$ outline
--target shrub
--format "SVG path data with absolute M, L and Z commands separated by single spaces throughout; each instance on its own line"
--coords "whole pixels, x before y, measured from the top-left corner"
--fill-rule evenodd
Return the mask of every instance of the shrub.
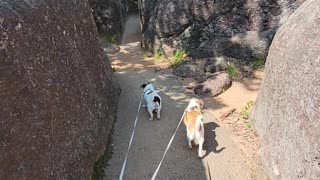
M 144 57 L 150 58 L 151 56 L 152 58 L 152 53 L 147 51 L 145 52 L 144 53 Z
M 253 63 L 252 67 L 254 68 L 252 69 L 256 69 L 255 70 L 264 68 L 265 64 L 265 60 L 263 59 L 256 59 Z
M 118 44 L 117 39 L 119 38 L 117 37 L 121 35 L 115 34 L 113 35 L 109 36 L 111 35 L 106 35 L 105 38 L 106 41 L 110 43 L 117 44 Z
M 241 113 L 241 116 L 244 121 L 246 129 L 247 128 L 251 128 L 251 123 L 247 120 L 249 120 L 250 111 L 251 111 L 253 104 L 254 106 L 254 101 L 250 101 L 248 102 L 247 102 L 243 109 Z
M 228 74 L 232 77 L 237 77 L 239 73 L 238 72 L 238 71 L 234 65 L 232 64 L 228 64 L 226 70 Z
M 162 55 L 161 49 L 157 49 L 156 53 L 154 55 L 155 60 L 156 59 L 160 59 Z
M 173 60 L 172 65 L 174 67 L 182 62 L 183 58 L 184 58 L 186 53 L 185 52 L 184 50 L 177 49 L 174 54 L 173 56 Z

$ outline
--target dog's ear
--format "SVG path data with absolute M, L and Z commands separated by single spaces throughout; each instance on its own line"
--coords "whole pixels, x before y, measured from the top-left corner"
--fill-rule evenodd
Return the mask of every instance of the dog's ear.
M 204 107 L 204 105 L 203 100 L 200 100 L 200 105 L 202 110 Z
M 202 99 L 199 99 L 198 101 L 198 105 L 199 103 L 201 110 L 204 106 L 204 104 Z
M 147 85 L 148 84 L 142 84 L 141 87 L 142 88 L 144 89 Z

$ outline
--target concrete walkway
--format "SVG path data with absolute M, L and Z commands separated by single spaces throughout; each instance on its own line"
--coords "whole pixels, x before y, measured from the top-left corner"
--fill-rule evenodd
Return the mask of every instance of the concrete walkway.
M 103 179 L 110 180 L 118 179 L 122 164 L 125 157 L 135 118 L 142 90 L 140 88 L 141 84 L 148 82 L 153 83 L 160 92 L 163 102 L 161 116 L 161 120 L 148 121 L 148 115 L 146 109 L 142 108 L 140 114 L 135 137 L 129 154 L 125 177 L 124 179 L 142 180 L 151 178 L 173 133 L 190 98 L 195 96 L 184 89 L 175 76 L 168 72 L 162 71 L 155 71 L 156 66 L 151 59 L 145 58 L 140 48 L 140 33 L 138 16 L 130 16 L 127 21 L 123 42 L 120 53 L 109 55 L 113 66 L 116 70 L 116 77 L 121 86 L 122 90 L 118 107 L 117 120 L 114 127 L 113 142 L 113 154 L 108 166 L 105 170 L 107 176 Z M 158 174 L 157 179 L 188 179 L 192 180 L 211 179 L 252 179 L 250 176 L 250 169 L 247 165 L 241 152 L 233 142 L 226 131 L 218 125 L 213 115 L 208 111 L 204 110 L 205 138 L 204 148 L 205 156 L 202 160 L 197 158 L 197 145 L 191 151 L 187 146 L 186 133 L 184 125 L 181 126 L 178 132 Z

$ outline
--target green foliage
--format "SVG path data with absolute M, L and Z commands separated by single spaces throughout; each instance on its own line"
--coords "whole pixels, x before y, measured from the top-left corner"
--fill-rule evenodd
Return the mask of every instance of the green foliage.
M 117 71 L 115 67 L 112 67 L 112 71 L 113 73 Z
M 152 53 L 147 51 L 144 52 L 144 57 L 150 58 L 151 56 L 152 58 Z
M 113 143 L 112 135 L 114 131 L 114 123 L 108 138 L 106 150 L 102 156 L 95 162 L 92 176 L 91 180 L 102 180 L 105 176 L 105 169 L 108 165 L 108 161 L 112 158 L 113 152 L 113 147 L 112 143 Z
M 247 121 L 245 123 L 245 127 L 249 129 L 251 128 L 251 123 Z
M 251 101 L 247 102 L 245 106 L 244 106 L 242 111 L 241 114 L 242 118 L 246 120 L 249 119 L 249 112 L 254 103 L 254 101 Z
M 177 49 L 174 54 L 173 56 L 173 60 L 172 65 L 173 67 L 181 63 L 186 54 L 185 50 L 183 50 Z
M 253 105 L 254 105 L 254 101 L 251 101 L 247 102 L 245 106 L 244 105 L 243 109 L 241 113 L 241 116 L 244 121 L 246 129 L 247 128 L 251 128 L 251 123 L 247 120 L 249 120 L 250 111 Z
M 105 40 L 110 43 L 117 44 L 118 44 L 117 40 L 120 35 L 121 34 L 115 34 L 113 35 L 105 35 Z
M 252 66 L 254 70 L 255 68 L 255 70 L 264 68 L 265 64 L 265 60 L 263 59 L 257 59 L 253 62 Z
M 162 54 L 162 52 L 160 48 L 158 49 L 157 50 L 155 54 L 154 53 L 154 58 L 157 60 L 161 58 Z
M 234 65 L 232 64 L 228 64 L 226 70 L 228 74 L 232 77 L 237 77 L 239 75 L 238 71 Z

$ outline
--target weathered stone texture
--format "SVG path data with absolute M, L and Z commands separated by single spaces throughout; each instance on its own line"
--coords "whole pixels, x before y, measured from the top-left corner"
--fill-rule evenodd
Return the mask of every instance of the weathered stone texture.
M 216 56 L 225 56 L 245 60 L 251 60 L 255 58 L 265 57 L 269 46 L 275 31 L 287 18 L 304 0 L 291 0 L 293 1 L 279 0 L 274 1 L 268 0 L 235 0 L 231 1 L 225 0 L 220 0 L 216 1 L 210 0 L 187 0 L 183 1 L 177 0 L 165 0 L 161 1 L 153 0 L 148 1 L 140 0 L 141 13 L 142 17 L 142 44 L 145 49 L 153 51 L 160 47 L 164 44 L 173 48 L 183 48 L 196 57 L 201 56 L 200 58 Z M 197 53 L 201 50 L 203 51 L 206 49 L 205 53 Z
M 129 13 L 137 13 L 138 15 L 139 11 L 138 0 L 129 0 L 128 3 L 129 9 Z
M 129 8 L 129 4 L 128 0 L 89 0 L 92 10 L 96 24 L 101 35 L 103 35 L 107 41 L 116 41 L 120 44 L 122 36 L 124 29 L 126 18 Z
M 320 179 L 320 82 L 320 4 L 318 0 L 308 0 L 303 4 L 291 15 L 286 23 L 280 27 L 271 45 L 267 60 L 265 75 L 251 118 L 260 137 L 262 153 L 262 160 L 265 171 L 272 179 Z
M 266 58 L 270 44 L 278 27 L 286 21 L 288 17 L 298 6 L 302 4 L 305 0 L 217 0 L 164 0 L 160 1 L 156 0 L 139 0 L 142 27 L 142 47 L 146 50 L 156 52 L 160 49 L 168 56 L 172 56 L 174 51 L 178 48 L 186 51 L 190 57 L 198 59 L 214 57 L 233 58 L 238 62 L 250 64 L 253 61 Z
M 98 157 L 105 149 L 107 140 L 115 115 L 119 89 L 112 77 L 112 71 L 108 59 L 104 55 L 97 39 L 97 30 L 87 1 L 57 0 L 20 1 L 2 0 L 0 4 L 0 136 L 0 179 L 90 179 L 94 163 Z
M 203 82 L 197 84 L 194 89 L 194 93 L 201 96 L 212 96 L 214 97 L 222 93 L 226 90 L 231 86 L 232 82 L 231 78 L 228 73 L 224 72 L 218 72 L 208 76 Z

